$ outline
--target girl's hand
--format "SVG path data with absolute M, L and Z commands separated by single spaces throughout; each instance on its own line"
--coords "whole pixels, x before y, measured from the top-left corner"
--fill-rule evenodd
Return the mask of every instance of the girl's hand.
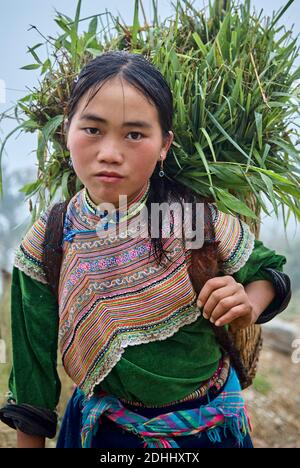
M 35 436 L 29 435 L 20 431 L 21 430 L 17 430 L 17 447 L 20 448 L 45 448 L 45 437 L 41 436 Z
M 230 323 L 233 329 L 238 329 L 245 328 L 257 320 L 257 314 L 242 284 L 236 282 L 232 276 L 225 276 L 221 277 L 215 277 L 207 281 L 203 287 L 197 299 L 197 304 L 200 308 L 203 307 L 202 311 L 204 318 L 208 319 L 217 326 L 222 326 Z

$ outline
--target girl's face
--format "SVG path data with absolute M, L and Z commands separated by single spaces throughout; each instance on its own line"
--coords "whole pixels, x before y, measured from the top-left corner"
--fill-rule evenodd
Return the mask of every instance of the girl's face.
M 79 100 L 76 111 L 69 125 L 67 133 L 67 147 L 70 151 L 75 172 L 87 189 L 90 196 L 96 205 L 106 201 L 118 207 L 119 195 L 127 195 L 129 202 L 144 188 L 153 172 L 158 161 L 165 159 L 170 146 L 173 140 L 173 134 L 170 130 L 168 137 L 163 139 L 158 113 L 155 105 L 150 103 L 144 95 L 125 81 L 117 77 L 106 82 L 85 108 L 88 98 L 88 92 Z M 114 172 L 122 177 L 114 179 L 104 178 L 98 174 L 103 171 Z

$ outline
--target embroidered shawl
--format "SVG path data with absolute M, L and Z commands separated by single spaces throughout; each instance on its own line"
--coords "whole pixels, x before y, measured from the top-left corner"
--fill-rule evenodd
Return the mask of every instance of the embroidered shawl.
M 61 270 L 59 292 L 59 344 L 64 367 L 69 376 L 88 398 L 92 396 L 94 387 L 104 379 L 120 359 L 126 347 L 168 338 L 173 335 L 183 326 L 194 322 L 200 316 L 200 311 L 196 306 L 196 295 L 188 273 L 190 251 L 183 249 L 182 239 L 173 235 L 166 239 L 164 246 L 171 262 L 163 258 L 159 267 L 151 250 L 151 239 L 138 233 L 145 233 L 145 225 L 138 216 L 140 208 L 144 206 L 149 190 L 149 183 L 129 206 L 128 215 L 123 217 L 130 220 L 128 237 L 123 228 L 119 232 L 111 231 L 111 226 L 99 221 L 102 217 L 84 189 L 77 193 L 69 203 L 64 227 L 63 260 Z M 220 212 L 214 205 L 210 204 L 216 240 L 220 240 L 219 252 L 224 274 L 231 274 L 240 269 L 247 261 L 254 246 L 254 237 L 246 223 L 236 217 Z M 16 254 L 15 265 L 30 276 L 44 283 L 46 279 L 42 262 L 42 245 L 47 219 L 47 212 L 33 225 L 23 240 Z

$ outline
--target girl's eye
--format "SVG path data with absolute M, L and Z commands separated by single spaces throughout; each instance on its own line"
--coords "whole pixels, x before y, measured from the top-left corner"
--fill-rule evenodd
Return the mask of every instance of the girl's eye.
M 132 135 L 133 137 L 134 138 L 130 138 L 128 139 L 137 141 L 141 139 L 142 138 L 135 138 L 138 136 L 143 137 L 143 135 L 141 133 L 137 132 L 131 132 L 127 135 Z
M 88 127 L 90 128 L 84 128 L 84 132 L 85 131 L 90 135 L 94 135 L 98 134 L 95 132 L 99 132 L 99 129 L 95 128 L 94 128 Z
M 83 128 L 83 129 L 88 135 L 92 135 L 95 136 L 100 134 L 100 130 L 97 128 L 91 127 Z M 137 132 L 131 132 L 127 135 L 131 135 L 131 139 L 129 136 L 129 140 L 138 141 L 144 136 L 141 133 Z

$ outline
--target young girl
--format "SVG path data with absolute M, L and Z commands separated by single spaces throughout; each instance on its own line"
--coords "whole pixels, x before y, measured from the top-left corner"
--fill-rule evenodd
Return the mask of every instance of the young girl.
M 237 217 L 220 212 L 213 203 L 204 200 L 204 244 L 198 251 L 198 270 L 201 286 L 200 295 L 195 292 L 195 266 L 192 261 L 192 248 L 172 229 L 170 235 L 164 237 L 161 222 L 158 236 L 150 236 L 151 210 L 155 203 L 198 202 L 201 198 L 166 175 L 164 161 L 172 157 L 169 150 L 173 140 L 172 125 L 172 94 L 161 73 L 142 56 L 125 52 L 108 52 L 91 61 L 81 72 L 72 90 L 66 123 L 67 144 L 74 169 L 84 186 L 66 205 L 64 225 L 61 211 L 44 213 L 25 236 L 16 254 L 13 272 L 12 305 L 13 366 L 9 382 L 10 398 L 0 414 L 2 421 L 18 430 L 18 447 L 44 447 L 45 437 L 55 437 L 57 420 L 55 411 L 60 395 L 60 382 L 56 370 L 57 348 L 59 344 L 65 370 L 76 385 L 61 426 L 57 446 L 110 448 L 141 447 L 252 447 L 249 421 L 236 371 L 234 352 L 225 350 L 218 338 L 229 323 L 236 329 L 268 321 L 287 306 L 290 296 L 289 278 L 281 271 L 286 259 L 265 247 L 262 242 L 255 240 L 247 225 Z M 141 219 L 148 220 L 148 237 L 140 235 Z M 62 241 L 57 234 L 63 227 L 62 255 L 57 254 L 57 244 Z M 120 195 L 127 196 L 127 206 L 120 202 Z M 147 208 L 148 217 L 140 218 Z

